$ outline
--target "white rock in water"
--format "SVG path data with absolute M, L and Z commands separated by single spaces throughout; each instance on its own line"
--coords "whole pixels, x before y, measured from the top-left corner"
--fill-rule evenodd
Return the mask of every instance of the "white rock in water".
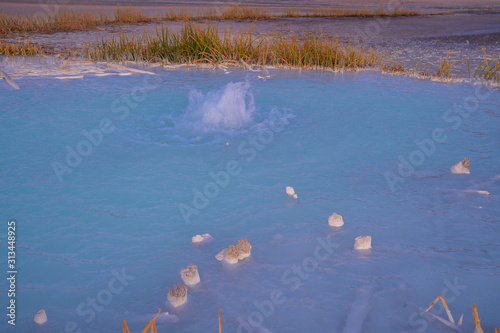
M 251 255 L 251 246 L 248 240 L 244 239 L 245 240 L 239 240 L 237 245 L 229 245 L 229 247 L 219 252 L 215 257 L 216 259 L 220 261 L 224 260 L 229 263 L 232 264 L 238 263 L 239 260 L 243 260 Z
M 35 316 L 34 319 L 35 323 L 39 324 L 40 325 L 45 324 L 43 323 L 47 322 L 47 317 L 45 312 L 42 308 L 42 310 L 38 311 Z
M 177 284 L 172 287 L 167 296 L 168 301 L 173 305 L 171 306 L 177 307 L 183 305 L 187 300 L 187 288 L 185 285 L 181 284 Z
M 225 254 L 226 256 L 227 249 L 225 249 L 221 251 L 214 257 L 219 261 L 221 261 L 225 259 Z
M 354 249 L 359 250 L 371 249 L 371 236 L 360 236 L 356 238 L 355 239 Z
M 213 240 L 213 238 L 210 234 L 206 233 L 202 235 L 196 235 L 192 237 L 192 242 L 195 243 L 199 243 L 207 241 L 209 241 Z
M 238 262 L 239 258 L 239 251 L 236 245 L 230 245 L 228 248 L 223 250 L 216 255 L 216 259 L 220 261 L 224 260 L 230 264 L 234 264 Z
M 287 186 L 286 189 L 286 193 L 291 197 L 295 199 L 299 198 L 298 197 L 293 187 Z
M 344 225 L 344 222 L 342 216 L 336 213 L 334 213 L 329 217 L 328 222 L 328 224 L 333 227 L 340 227 Z
M 238 259 L 241 260 L 242 260 L 250 256 L 251 252 L 251 246 L 248 240 L 246 239 L 242 240 L 239 240 L 237 245 L 238 249 Z
M 465 159 L 459 162 L 451 167 L 451 173 L 456 174 L 470 174 L 469 166 L 470 164 L 470 160 L 467 156 Z
M 184 283 L 184 284 L 188 285 L 188 286 L 197 284 L 200 282 L 200 278 L 197 266 L 193 264 L 189 264 L 186 269 L 182 269 L 181 272 L 181 277 Z

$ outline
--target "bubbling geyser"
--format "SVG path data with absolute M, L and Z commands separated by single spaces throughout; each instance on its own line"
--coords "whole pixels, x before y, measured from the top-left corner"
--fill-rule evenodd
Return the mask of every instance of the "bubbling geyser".
M 250 83 L 247 81 L 243 82 L 230 83 L 219 90 L 209 92 L 205 94 L 196 90 L 192 90 L 189 94 L 189 104 L 184 114 L 183 120 L 193 124 L 193 129 L 205 131 L 218 130 L 237 130 L 245 128 L 251 125 L 255 107 L 253 95 L 250 89 Z

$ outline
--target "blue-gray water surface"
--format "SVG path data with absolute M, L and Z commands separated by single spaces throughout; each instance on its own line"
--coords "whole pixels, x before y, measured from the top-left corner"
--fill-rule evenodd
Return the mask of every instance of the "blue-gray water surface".
M 48 77 L 26 77 L 15 80 L 22 89 L 15 91 L 3 83 L 0 90 L 1 110 L 1 246 L 0 268 L 7 272 L 7 221 L 17 222 L 17 319 L 15 328 L 2 319 L 0 332 L 119 332 L 124 318 L 133 332 L 140 332 L 160 307 L 179 318 L 158 320 L 158 332 L 217 332 L 219 307 L 223 310 L 223 332 L 398 332 L 444 332 L 447 328 L 420 313 L 440 294 L 445 298 L 456 321 L 463 312 L 465 331 L 473 332 L 471 306 L 476 303 L 485 333 L 499 325 L 500 263 L 500 93 L 468 84 L 449 84 L 368 73 L 339 74 L 274 70 L 267 80 L 245 71 L 157 70 L 155 76 L 86 76 L 81 80 L 58 80 Z M 192 262 L 199 267 L 202 284 L 188 290 L 188 303 L 174 310 L 165 302 L 168 289 L 181 281 L 179 271 Z M 214 257 L 220 250 L 246 237 L 252 245 L 251 257 L 235 265 L 222 264 Z M 449 167 L 469 156 L 471 175 L 451 174 Z M 367 251 L 354 251 L 354 238 L 370 234 L 373 248 Z M 209 232 L 215 241 L 194 247 L 190 237 Z M 327 218 L 336 211 L 346 222 L 341 228 L 329 227 Z M 34 314 L 44 308 L 49 321 L 41 327 L 32 322 Z M 7 305 L 7 280 L 1 279 L 2 304 Z M 284 187 L 293 186 L 299 199 L 288 198 Z M 437 306 L 433 313 L 443 316 L 442 307 Z

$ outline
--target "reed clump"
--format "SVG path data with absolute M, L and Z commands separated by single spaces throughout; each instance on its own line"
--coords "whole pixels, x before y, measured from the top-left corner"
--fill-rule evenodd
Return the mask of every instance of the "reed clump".
M 419 11 L 414 9 L 402 8 L 387 9 L 381 8 L 348 8 L 326 7 L 318 7 L 304 12 L 297 8 L 288 8 L 283 11 L 282 17 L 312 17 L 310 18 L 318 17 L 333 18 L 356 17 L 364 18 L 377 17 L 387 17 L 410 16 L 416 16 L 421 15 Z
M 248 19 L 253 20 L 268 19 L 272 17 L 268 10 L 261 8 L 257 7 L 253 8 L 248 6 L 225 6 L 220 10 L 220 14 L 214 18 L 225 20 L 235 20 Z
M 500 52 L 494 56 L 490 58 L 490 55 L 487 54 L 485 49 L 483 49 L 484 59 L 479 65 L 476 70 L 473 77 L 474 79 L 478 78 L 481 79 L 499 81 L 500 77 L 499 73 L 500 71 L 500 63 L 497 58 L 500 56 Z M 469 77 L 471 76 L 469 69 Z M 468 58 L 467 61 L 468 63 Z
M 216 7 L 210 7 L 204 8 L 196 12 L 186 8 L 171 8 L 166 11 L 165 19 L 172 21 L 185 21 L 208 20 L 257 20 L 273 18 L 274 16 L 270 14 L 267 9 L 256 7 L 242 6 L 228 5 L 230 6 Z
M 227 20 L 248 19 L 255 20 L 288 17 L 307 17 L 311 18 L 318 17 L 329 17 L 333 18 L 352 17 L 361 17 L 365 18 L 372 17 L 416 16 L 421 15 L 418 10 L 403 8 L 388 9 L 380 8 L 354 8 L 319 7 L 304 11 L 299 8 L 285 8 L 281 14 L 271 14 L 266 8 L 254 8 L 246 6 L 227 6 L 223 7 L 208 8 L 198 14 L 197 18 L 201 19 L 222 20 Z
M 449 51 L 444 59 L 440 60 L 436 74 L 431 75 L 426 71 L 427 65 L 418 71 L 418 62 L 411 72 L 406 70 L 396 52 L 392 55 L 349 42 L 343 42 L 336 38 L 317 33 L 292 34 L 286 35 L 279 32 L 261 36 L 254 36 L 251 30 L 232 34 L 227 28 L 220 32 L 216 25 L 210 23 L 203 25 L 187 21 L 179 32 L 162 26 L 153 33 L 146 32 L 138 36 L 130 36 L 125 34 L 115 35 L 108 39 L 103 39 L 95 45 L 86 47 L 85 54 L 89 59 L 97 61 L 130 61 L 187 64 L 208 64 L 216 66 L 222 63 L 242 64 L 246 67 L 253 66 L 269 66 L 304 69 L 328 69 L 336 71 L 353 70 L 376 67 L 385 73 L 415 76 L 437 78 L 451 80 L 451 67 L 463 60 L 450 61 L 453 51 Z M 500 65 L 498 59 L 500 53 L 492 57 L 485 53 L 485 58 L 474 73 L 474 78 L 499 81 Z
M 39 45 L 33 44 L 25 40 L 22 44 L 7 43 L 0 40 L 0 55 L 7 56 L 34 56 L 45 55 L 42 49 Z
M 302 14 L 301 10 L 297 8 L 285 8 L 282 14 L 282 17 L 300 17 Z
M 25 33 L 49 33 L 61 31 L 83 31 L 99 25 L 110 23 L 111 21 L 105 14 L 93 15 L 89 13 L 74 11 L 62 11 L 54 15 L 40 16 L 11 16 L 4 14 L 0 14 L 0 35 L 7 35 L 14 32 Z
M 453 62 L 450 61 L 450 56 L 453 54 L 454 50 L 450 50 L 452 51 L 448 51 L 446 56 L 444 59 L 440 59 L 440 62 L 437 70 L 436 77 L 445 78 L 451 78 L 451 67 L 457 63 L 463 61 L 463 59 L 458 60 Z
M 194 19 L 198 19 L 202 17 L 203 13 L 193 14 L 189 8 L 169 8 L 168 10 L 167 8 L 165 15 L 165 19 L 169 21 L 188 21 Z
M 397 53 L 395 52 L 393 58 L 389 57 L 389 58 L 382 62 L 381 68 L 382 72 L 388 73 L 391 74 L 401 74 L 406 73 L 406 70 L 399 57 Z
M 117 7 L 114 12 L 114 17 L 110 18 L 106 13 L 100 13 L 95 15 L 87 12 L 77 11 L 61 11 L 53 15 L 37 16 L 38 15 L 28 16 L 11 16 L 0 13 L 0 35 L 8 35 L 12 33 L 49 33 L 65 31 L 85 31 L 100 26 L 110 24 L 128 24 L 145 23 L 154 21 L 155 19 L 147 16 L 140 12 L 130 7 Z
M 155 19 L 145 15 L 141 12 L 136 10 L 131 7 L 116 7 L 114 13 L 114 19 L 113 23 L 132 24 L 139 23 L 146 23 L 150 22 Z
M 240 63 L 242 61 L 251 65 L 265 66 L 269 65 L 296 68 L 317 68 L 339 70 L 364 68 L 377 65 L 381 58 L 381 54 L 372 49 L 366 49 L 351 43 L 342 43 L 338 39 L 315 33 L 305 33 L 300 39 L 298 35 L 286 36 L 280 33 L 272 33 L 264 36 L 254 37 L 251 30 L 232 34 L 226 28 L 221 34 L 216 26 L 210 23 L 204 26 L 194 23 L 185 23 L 180 32 L 170 30 L 166 27 L 162 27 L 154 33 L 147 32 L 137 37 L 123 34 L 102 40 L 92 47 L 87 47 L 86 54 L 91 60 L 118 61 L 133 61 L 183 63 L 206 63 L 214 65 L 224 62 Z
M 332 8 L 316 8 L 309 12 L 304 16 L 311 17 L 369 17 L 392 16 L 389 12 L 384 9 L 354 9 Z
M 419 10 L 415 9 L 401 8 L 395 8 L 389 13 L 391 14 L 387 16 L 398 17 L 404 17 L 415 16 L 419 16 L 420 14 Z M 435 15 L 437 14 L 433 14 L 431 15 Z
M 67 11 L 63 10 L 53 15 L 39 16 L 11 16 L 0 13 L 0 35 L 7 35 L 13 33 L 50 33 L 64 31 L 83 31 L 107 24 L 131 24 L 146 23 L 161 20 L 181 21 L 212 20 L 260 20 L 287 17 L 330 17 L 334 18 L 347 17 L 370 17 L 415 16 L 420 14 L 417 10 L 402 8 L 396 8 L 392 10 L 384 9 L 359 9 L 326 7 L 316 8 L 306 12 L 293 8 L 285 8 L 282 13 L 272 14 L 265 8 L 244 6 L 228 5 L 229 6 L 210 7 L 204 8 L 197 12 L 184 8 L 174 8 L 167 10 L 164 17 L 150 17 L 132 7 L 116 7 L 113 18 L 104 13 L 93 14 L 80 11 Z

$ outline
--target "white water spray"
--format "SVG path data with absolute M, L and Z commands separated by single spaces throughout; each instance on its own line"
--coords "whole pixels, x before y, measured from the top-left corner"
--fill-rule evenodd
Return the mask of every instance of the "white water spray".
M 189 95 L 189 104 L 181 120 L 192 124 L 194 130 L 202 131 L 225 130 L 236 130 L 243 129 L 251 125 L 252 119 L 255 109 L 254 99 L 251 91 L 249 82 L 241 82 L 233 83 L 231 82 L 219 90 L 209 92 L 205 94 L 196 90 L 192 90 Z

